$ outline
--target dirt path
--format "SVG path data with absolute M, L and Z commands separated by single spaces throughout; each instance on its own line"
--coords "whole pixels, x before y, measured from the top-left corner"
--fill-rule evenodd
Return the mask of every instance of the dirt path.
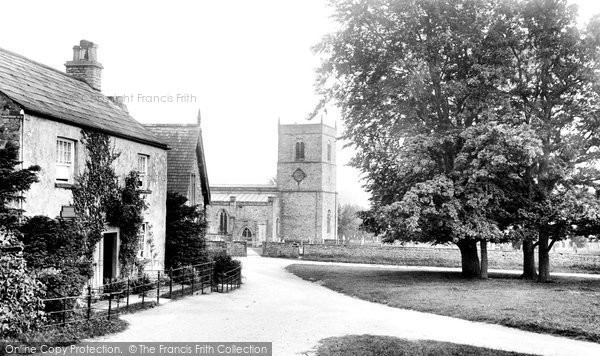
M 394 308 L 357 299 L 334 292 L 317 284 L 305 281 L 285 271 L 283 267 L 299 261 L 279 259 L 263 258 L 253 254 L 244 259 L 244 284 L 241 289 L 228 294 L 217 294 L 189 297 L 153 309 L 122 317 L 131 324 L 125 332 L 93 341 L 195 341 L 199 342 L 248 341 L 273 341 L 274 355 L 295 355 L 311 350 L 321 338 L 351 334 L 387 335 L 413 339 L 429 339 L 537 354 L 554 355 L 600 355 L 600 344 L 585 342 L 564 338 L 527 332 L 496 325 L 472 322 L 453 318 Z

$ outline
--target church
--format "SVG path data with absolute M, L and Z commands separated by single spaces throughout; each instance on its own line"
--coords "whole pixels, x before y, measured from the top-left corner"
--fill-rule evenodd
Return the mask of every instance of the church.
M 208 224 L 207 239 L 214 241 L 247 241 L 249 246 L 260 246 L 264 241 L 283 242 L 324 243 L 329 240 L 337 241 L 337 213 L 338 197 L 336 189 L 336 129 L 321 122 L 313 124 L 278 124 L 278 155 L 276 184 L 262 185 L 219 185 L 211 186 L 211 203 L 206 210 Z

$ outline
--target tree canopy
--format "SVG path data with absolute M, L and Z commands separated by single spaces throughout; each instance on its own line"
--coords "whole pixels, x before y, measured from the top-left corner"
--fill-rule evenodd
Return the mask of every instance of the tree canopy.
M 458 244 L 463 256 L 463 272 L 467 277 L 480 274 L 476 244 L 515 238 L 525 238 L 539 245 L 541 281 L 548 277 L 547 253 L 553 241 L 578 233 L 595 233 L 599 209 L 594 192 L 600 177 L 595 165 L 598 157 L 598 51 L 598 21 L 593 20 L 585 30 L 577 29 L 576 9 L 562 0 L 498 1 L 494 0 L 340 0 L 332 2 L 340 29 L 326 37 L 315 49 L 325 57 L 316 84 L 323 99 L 316 112 L 332 100 L 339 105 L 346 128 L 344 135 L 358 152 L 351 163 L 365 174 L 367 191 L 371 193 L 371 209 L 363 215 L 366 227 L 390 241 L 398 239 Z

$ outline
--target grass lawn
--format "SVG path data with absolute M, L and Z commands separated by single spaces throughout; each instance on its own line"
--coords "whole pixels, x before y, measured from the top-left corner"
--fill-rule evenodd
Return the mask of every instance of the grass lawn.
M 429 355 L 433 356 L 468 355 L 495 356 L 526 355 L 526 354 L 510 352 L 472 346 L 427 340 L 410 340 L 386 336 L 366 335 L 348 335 L 341 337 L 333 337 L 321 340 L 316 351 L 316 356 L 400 356 L 404 355 L 409 356 L 422 356 Z
M 499 324 L 536 332 L 555 334 L 574 338 L 600 342 L 600 280 L 556 278 L 550 283 L 542 284 L 521 280 L 515 276 L 490 273 L 490 280 L 467 280 L 461 278 L 460 273 L 444 272 L 424 272 L 402 271 L 394 269 L 359 267 L 308 265 L 288 265 L 287 270 L 309 281 L 319 281 L 323 286 L 348 295 L 398 308 L 402 308 L 472 320 Z

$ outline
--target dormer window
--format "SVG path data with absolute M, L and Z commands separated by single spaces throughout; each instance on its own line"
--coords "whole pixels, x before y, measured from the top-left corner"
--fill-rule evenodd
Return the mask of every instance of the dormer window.
M 295 160 L 298 161 L 303 161 L 305 158 L 305 147 L 304 142 L 300 141 L 298 141 L 297 143 L 296 141 Z

